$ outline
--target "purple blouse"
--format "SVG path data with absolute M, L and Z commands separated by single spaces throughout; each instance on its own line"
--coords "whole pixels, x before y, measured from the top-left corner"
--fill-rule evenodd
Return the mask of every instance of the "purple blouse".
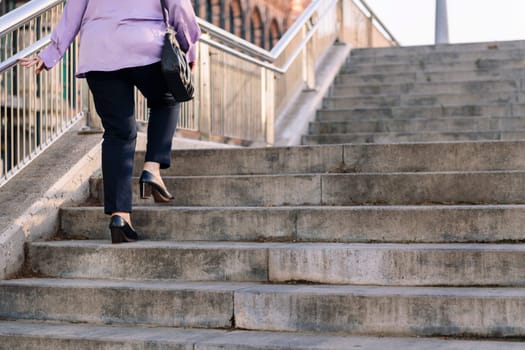
M 77 34 L 80 34 L 80 49 L 77 76 L 82 78 L 87 71 L 111 71 L 129 67 L 148 65 L 160 61 L 160 55 L 165 31 L 165 27 L 161 10 L 160 0 L 68 0 L 61 17 L 51 36 L 52 43 L 38 54 L 48 70 L 59 62 Z M 187 52 L 188 62 L 196 61 L 196 43 L 200 36 L 200 30 L 190 0 L 166 0 L 169 13 L 169 21 L 177 33 L 176 37 L 182 49 Z

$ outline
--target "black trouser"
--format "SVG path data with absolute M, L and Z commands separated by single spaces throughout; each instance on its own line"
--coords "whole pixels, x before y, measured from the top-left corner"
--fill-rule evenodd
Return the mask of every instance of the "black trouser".
M 163 169 L 170 166 L 172 139 L 175 132 L 180 110 L 180 106 L 168 91 L 161 74 L 159 62 L 151 65 L 123 69 L 109 72 L 93 71 L 86 74 L 87 82 L 93 95 L 96 109 L 102 120 L 104 131 L 102 149 L 102 166 L 104 189 L 104 210 L 107 215 L 116 212 L 132 212 L 132 174 L 137 132 L 134 110 L 134 87 L 136 86 L 146 98 L 150 111 L 147 135 L 147 148 L 145 161 L 158 162 Z

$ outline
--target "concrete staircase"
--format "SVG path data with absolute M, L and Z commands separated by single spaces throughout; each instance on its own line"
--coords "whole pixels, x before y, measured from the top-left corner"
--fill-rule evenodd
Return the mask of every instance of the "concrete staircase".
M 338 77 L 331 95 L 325 99 L 323 109 L 319 111 L 316 122 L 310 124 L 310 134 L 302 140 L 306 144 L 355 143 L 379 143 L 433 141 L 516 140 L 525 138 L 525 91 L 523 74 L 525 46 L 524 42 L 504 42 L 492 44 L 475 44 L 434 47 L 395 48 L 354 50 L 343 73 Z
M 26 277 L 0 283 L 0 349 L 127 349 L 344 350 L 415 349 L 472 350 L 523 349 L 523 343 L 511 340 L 525 336 L 525 143 L 520 140 L 523 127 L 520 57 L 525 50 L 525 42 L 509 43 L 356 50 L 312 126 L 305 143 L 334 143 L 290 148 L 190 150 L 173 152 L 173 166 L 164 177 L 177 198 L 171 206 L 160 206 L 135 198 L 134 224 L 147 240 L 131 244 L 109 245 L 107 221 L 101 210 L 101 178 L 92 178 L 90 204 L 62 209 L 61 230 L 54 241 L 28 244 Z

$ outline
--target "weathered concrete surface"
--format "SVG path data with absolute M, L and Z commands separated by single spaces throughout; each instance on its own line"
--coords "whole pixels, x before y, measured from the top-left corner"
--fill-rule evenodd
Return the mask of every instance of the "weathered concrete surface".
M 269 278 L 271 282 L 304 281 L 328 284 L 375 285 L 438 286 L 481 286 L 485 285 L 512 286 L 525 286 L 525 246 L 516 244 L 506 245 L 454 244 L 339 244 L 317 243 L 298 243 L 269 248 Z
M 297 214 L 294 209 L 286 208 L 260 208 L 256 207 L 248 208 L 237 207 L 225 208 L 177 207 L 165 206 L 163 207 L 136 207 L 132 213 L 133 225 L 142 236 L 149 240 L 198 241 L 277 241 L 294 239 L 295 225 Z M 61 231 L 65 238 L 109 239 L 108 221 L 101 207 L 72 207 L 61 209 Z M 87 221 L 91 225 L 84 225 Z
M 313 208 L 301 210 L 297 220 L 297 240 L 302 241 L 356 242 L 365 243 L 369 242 L 440 243 L 458 243 L 465 242 L 469 243 L 523 241 L 523 228 L 525 224 L 524 212 L 525 206 L 506 206 L 502 205 L 494 206 L 448 206 L 385 206 L 337 207 L 317 209 Z
M 237 327 L 250 330 L 335 332 L 347 334 L 353 334 L 409 336 L 457 336 L 500 337 L 523 336 L 525 332 L 525 313 L 517 311 L 525 308 L 525 290 L 521 288 L 440 288 L 416 287 L 380 287 L 272 285 L 243 289 L 235 293 L 235 318 Z
M 0 188 L 0 252 L 0 279 L 5 279 L 19 272 L 24 262 L 24 242 L 48 238 L 55 233 L 58 227 L 58 213 L 61 206 L 84 200 L 89 196 L 89 187 L 88 178 L 100 167 L 100 135 L 77 135 L 77 131 L 84 124 L 80 120 L 75 126 L 33 161 L 16 176 Z
M 354 133 L 331 134 L 321 135 L 308 135 L 303 137 L 303 144 L 314 145 L 318 144 L 347 143 L 403 143 L 426 142 L 434 142 L 475 141 L 487 141 L 491 140 L 498 141 L 513 141 L 525 139 L 525 130 L 510 131 L 499 131 L 448 131 L 426 132 L 396 132 Z
M 324 108 L 333 109 L 355 108 L 362 107 L 395 107 L 404 106 L 408 107 L 429 106 L 457 106 L 473 104 L 504 105 L 515 103 L 523 103 L 524 95 L 521 91 L 493 91 L 489 94 L 483 92 L 455 94 L 448 93 L 434 94 L 423 94 L 419 93 L 415 94 L 364 96 L 351 96 L 329 97 L 325 98 L 323 104 Z
M 187 242 L 142 242 L 118 246 L 90 241 L 66 241 L 62 242 L 32 243 L 28 253 L 32 271 L 38 275 L 61 278 L 104 278 L 154 280 L 204 281 L 275 282 L 302 281 L 331 284 L 386 285 L 436 285 L 463 286 L 480 285 L 525 286 L 525 247 L 521 245 L 437 244 L 369 244 L 291 243 Z
M 321 199 L 321 175 L 308 175 L 301 175 L 224 176 L 206 177 L 164 177 L 165 184 L 175 198 L 171 204 L 178 206 L 267 206 L 290 205 L 312 205 L 319 204 Z M 103 199 L 103 184 L 101 178 L 91 179 L 91 197 L 101 204 Z M 153 204 L 153 200 L 144 200 L 139 197 L 138 178 L 136 181 L 137 185 L 133 187 L 133 203 L 140 205 Z
M 369 205 L 462 204 L 525 204 L 525 193 L 519 190 L 525 187 L 525 171 L 514 171 L 421 172 L 399 173 L 356 173 L 308 175 L 230 176 L 204 177 L 165 177 L 164 182 L 175 197 L 171 204 L 177 206 L 271 206 L 324 205 Z M 102 203 L 103 198 L 102 179 L 92 179 L 91 195 L 93 200 Z M 141 200 L 136 186 L 133 193 L 133 203 L 141 205 L 153 205 L 153 199 Z
M 464 93 L 502 91 L 514 91 L 521 87 L 521 81 L 506 79 L 496 79 L 492 79 L 458 82 L 424 83 L 420 82 L 416 83 L 406 83 L 394 84 L 390 83 L 378 84 L 350 85 L 338 84 L 334 85 L 333 90 L 330 96 L 336 97 L 339 96 L 350 96 L 397 95 L 412 92 L 423 94 L 456 93 Z
M 343 160 L 348 171 L 357 172 L 445 171 L 512 170 L 525 169 L 525 141 L 478 141 L 476 142 L 450 142 L 387 144 L 359 144 L 306 146 L 290 148 L 267 148 L 196 151 L 192 150 L 174 151 L 172 157 L 173 167 L 164 171 L 163 176 L 200 176 L 270 174 L 301 174 L 324 173 L 338 170 Z M 522 118 L 485 118 L 490 121 L 508 123 L 524 119 Z M 460 118 L 466 122 L 478 120 L 473 118 Z M 447 121 L 450 119 L 443 118 L 437 121 Z M 453 123 L 458 118 L 450 118 Z
M 525 205 L 478 205 L 450 206 L 368 206 L 346 207 L 285 207 L 263 208 L 209 208 L 145 207 L 136 208 L 132 215 L 135 228 L 148 240 L 195 241 L 275 241 L 336 242 L 359 243 L 381 242 L 386 243 L 478 243 L 521 242 L 525 241 L 523 230 L 525 226 Z M 107 226 L 107 218 L 100 207 L 63 208 L 61 215 L 61 229 L 67 238 L 109 239 L 109 230 Z
M 500 41 L 477 43 L 470 43 L 450 45 L 431 45 L 413 46 L 408 49 L 404 47 L 365 48 L 361 49 L 352 50 L 352 57 L 358 56 L 375 57 L 384 57 L 399 56 L 406 57 L 426 55 L 450 55 L 456 55 L 456 57 L 473 52 L 479 53 L 482 52 L 483 54 L 498 51 L 516 51 L 525 50 L 525 42 L 518 40 L 514 41 Z
M 372 350 L 383 350 L 387 348 L 403 350 L 522 350 L 523 342 L 508 342 L 405 338 L 386 338 L 335 336 L 327 336 L 302 333 L 261 332 L 187 329 L 158 327 L 99 326 L 87 325 L 60 324 L 0 321 L 0 349 L 10 350 L 14 349 L 67 350 L 92 349 L 117 350 L 129 349 L 140 350 L 257 350 L 347 350 L 351 349 Z
M 28 255 L 32 272 L 44 276 L 63 278 L 104 278 L 113 279 L 146 280 L 213 281 L 268 281 L 268 250 L 277 243 L 186 242 L 152 241 L 142 241 L 130 244 L 113 245 L 109 242 L 91 241 L 59 241 L 57 242 L 39 242 L 30 244 Z
M 452 142 L 392 144 L 344 145 L 344 162 L 345 166 L 357 172 L 431 172 L 456 171 L 525 170 L 525 141 L 479 141 L 477 142 Z
M 322 176 L 322 203 L 326 205 L 346 205 L 369 204 L 407 205 L 435 203 L 436 204 L 520 204 L 525 203 L 525 194 L 521 190 L 525 185 L 525 172 L 519 171 L 494 171 L 492 172 L 454 172 L 432 173 L 402 173 L 380 174 L 331 174 Z
M 132 282 L 100 280 L 48 279 L 40 278 L 4 281 L 0 281 L 0 319 L 23 319 L 74 322 L 85 322 L 97 324 L 144 324 L 166 326 L 207 328 L 230 328 L 233 311 L 233 291 L 245 285 L 232 283 L 180 283 L 152 281 L 144 282 Z
M 370 107 L 357 107 L 345 109 L 334 109 L 318 110 L 317 117 L 317 121 L 344 121 L 356 119 L 365 119 L 370 118 L 373 120 L 388 118 L 432 118 L 455 117 L 459 116 L 468 117 L 482 116 L 505 117 L 519 117 L 523 115 L 525 111 L 524 105 L 520 104 L 514 104 L 503 106 L 466 104 L 468 105 L 448 106 L 423 106 L 401 107 L 388 107 L 384 108 Z
M 437 130 L 444 132 L 473 132 L 477 131 L 481 132 L 506 130 L 511 131 L 517 129 L 525 129 L 525 122 L 524 118 L 514 117 L 450 117 L 446 118 L 437 118 L 427 119 L 421 118 L 399 119 L 390 119 L 392 118 L 358 121 L 354 120 L 335 122 L 314 122 L 310 123 L 309 134 L 321 134 L 325 135 L 330 134 L 355 133 L 391 132 L 402 133 L 431 132 Z
M 378 54 L 370 51 L 365 52 L 361 49 L 353 50 L 351 54 L 351 59 L 354 64 L 359 65 L 384 64 L 399 64 L 408 63 L 416 65 L 421 64 L 435 64 L 442 63 L 475 61 L 479 59 L 492 60 L 505 60 L 514 59 L 518 60 L 523 57 L 525 51 L 523 47 L 506 47 L 500 43 L 486 43 L 478 48 L 460 49 L 463 51 L 449 50 L 444 50 L 442 46 L 421 52 L 420 48 L 410 52 L 402 51 L 396 53 Z
M 240 175 L 275 174 L 288 174 L 323 173 L 339 165 L 343 158 L 343 150 L 342 145 L 311 147 L 307 146 L 299 147 L 246 148 L 238 149 L 177 150 L 172 153 L 172 166 L 168 169 L 164 170 L 163 174 L 173 176 Z M 136 177 L 140 175 L 141 168 L 139 163 L 143 156 L 141 151 L 136 157 L 135 172 Z

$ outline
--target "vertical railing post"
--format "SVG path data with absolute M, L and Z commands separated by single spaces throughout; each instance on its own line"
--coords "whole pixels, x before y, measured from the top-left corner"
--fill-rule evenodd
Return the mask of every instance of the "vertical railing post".
M 198 83 L 197 81 L 198 93 L 195 112 L 198 117 L 198 129 L 200 134 L 200 138 L 204 140 L 209 140 L 211 136 L 211 78 L 210 55 L 209 46 L 205 44 L 199 43 L 199 57 L 198 62 L 199 66 Z M 202 33 L 203 38 L 209 39 L 209 34 Z
M 372 14 L 368 17 L 367 28 L 367 41 L 368 47 L 373 47 L 374 43 L 373 36 L 374 26 L 373 21 L 374 23 L 374 15 Z
M 302 61 L 303 69 L 303 77 L 305 84 L 305 90 L 313 90 L 316 88 L 315 73 L 315 54 L 314 39 L 308 40 L 308 42 L 303 50 L 303 63 Z M 307 36 L 312 25 L 308 20 L 303 28 L 303 37 Z
M 261 119 L 266 145 L 272 146 L 275 142 L 275 115 L 276 114 L 275 107 L 275 82 L 274 73 L 267 69 L 261 67 Z

